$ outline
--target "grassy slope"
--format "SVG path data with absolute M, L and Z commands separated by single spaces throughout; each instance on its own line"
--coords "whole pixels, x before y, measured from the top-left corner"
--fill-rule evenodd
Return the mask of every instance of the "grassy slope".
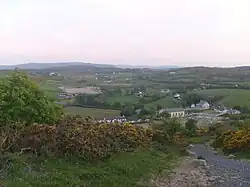
M 242 105 L 240 106 L 248 105 L 246 106 L 250 107 L 250 90 L 236 89 L 208 89 L 206 90 L 200 90 L 195 92 L 198 93 L 198 94 L 208 96 L 224 96 L 224 97 L 220 102 L 229 107 L 232 107 L 236 105 Z
M 148 108 L 152 107 L 156 107 L 158 105 L 156 104 L 160 104 L 163 108 L 179 108 L 181 106 L 180 101 L 174 101 L 172 96 L 168 96 L 164 98 L 148 104 L 145 106 Z
M 139 102 L 137 101 L 141 98 L 134 96 L 112 96 L 114 97 L 109 97 L 107 100 L 107 102 L 111 103 L 111 104 L 115 102 L 126 103 L 126 102 L 133 103 L 133 104 L 137 102 Z
M 32 158 L 17 156 L 15 159 L 14 165 L 6 172 L 2 173 L 5 178 L 2 183 L 7 187 L 74 187 L 78 186 L 87 187 L 133 187 L 146 186 L 138 183 L 149 179 L 152 173 L 158 173 L 171 168 L 171 162 L 176 161 L 176 157 L 180 156 L 175 153 L 168 154 L 154 151 L 139 151 L 137 152 L 125 153 L 117 155 L 103 162 L 96 164 L 90 164 L 78 159 L 72 159 L 68 160 L 64 159 L 51 159 L 47 160 L 43 159 Z
M 39 86 L 42 91 L 44 91 L 45 95 L 46 95 L 50 98 L 52 99 L 56 99 L 58 94 L 60 93 L 60 88 L 59 90 L 60 84 L 58 82 L 52 81 L 46 80 L 48 81 L 45 81 L 39 84 Z
M 64 109 L 64 110 L 66 114 L 75 115 L 90 116 L 96 118 L 102 118 L 110 116 L 112 117 L 121 115 L 119 110 L 101 109 L 91 108 L 75 107 L 68 107 Z

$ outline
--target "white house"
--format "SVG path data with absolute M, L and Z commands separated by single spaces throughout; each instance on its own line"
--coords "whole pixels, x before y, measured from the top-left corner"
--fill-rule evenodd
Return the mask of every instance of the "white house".
M 50 71 L 49 76 L 55 76 L 57 74 L 55 72 L 51 72 Z
M 210 108 L 210 104 L 206 101 L 202 100 L 200 100 L 200 102 L 196 104 L 196 108 L 197 107 L 204 109 L 209 109 Z
M 185 116 L 185 110 L 181 108 L 166 108 L 168 109 L 163 109 L 159 110 L 159 114 L 166 113 L 168 113 L 172 119 L 173 118 L 176 117 L 176 118 L 180 118 Z
M 161 93 L 169 93 L 171 91 L 168 89 L 163 89 L 162 88 Z
M 136 96 L 139 97 L 143 97 L 144 93 L 143 95 L 143 92 L 139 91 L 141 92 L 136 93 Z
M 180 100 L 181 100 L 181 97 L 179 93 L 175 93 L 177 94 L 174 94 L 174 98 Z
M 179 92 L 178 94 L 177 92 L 174 96 L 175 98 L 179 98 L 180 96 Z
M 172 75 L 176 74 L 176 72 L 169 72 L 170 75 Z

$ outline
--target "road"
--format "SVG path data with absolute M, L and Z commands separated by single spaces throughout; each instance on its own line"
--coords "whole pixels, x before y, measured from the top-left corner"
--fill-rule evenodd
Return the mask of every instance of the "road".
M 224 156 L 218 155 L 216 154 L 207 147 L 203 145 L 194 145 L 194 147 L 190 150 L 197 154 L 197 156 L 201 156 L 206 159 L 207 163 L 209 166 L 209 170 L 212 174 L 214 176 L 220 176 L 221 179 L 216 186 L 217 187 L 250 187 L 250 164 L 248 161 L 240 160 L 236 160 L 230 159 Z

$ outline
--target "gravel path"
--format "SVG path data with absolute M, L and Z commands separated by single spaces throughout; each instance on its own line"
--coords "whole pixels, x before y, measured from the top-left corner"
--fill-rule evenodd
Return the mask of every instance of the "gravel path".
M 203 145 L 194 145 L 192 149 L 190 150 L 196 154 L 196 156 L 202 156 L 206 160 L 209 167 L 209 172 L 211 172 L 212 176 L 218 176 L 220 179 L 216 185 L 216 187 L 250 187 L 250 163 L 246 161 L 241 160 L 234 160 L 227 158 L 227 157 L 215 154 L 214 152 L 207 147 Z

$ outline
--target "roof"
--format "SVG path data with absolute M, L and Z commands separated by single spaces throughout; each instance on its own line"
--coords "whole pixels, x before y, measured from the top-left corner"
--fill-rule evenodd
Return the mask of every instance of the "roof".
M 120 116 L 116 116 L 118 117 L 106 117 L 105 120 L 114 120 L 125 119 L 127 118 Z
M 200 101 L 198 104 L 201 105 L 208 103 L 207 101 L 201 100 Z
M 167 108 L 166 109 L 162 109 L 158 112 L 160 113 L 165 112 L 183 112 L 186 110 L 182 108 Z

